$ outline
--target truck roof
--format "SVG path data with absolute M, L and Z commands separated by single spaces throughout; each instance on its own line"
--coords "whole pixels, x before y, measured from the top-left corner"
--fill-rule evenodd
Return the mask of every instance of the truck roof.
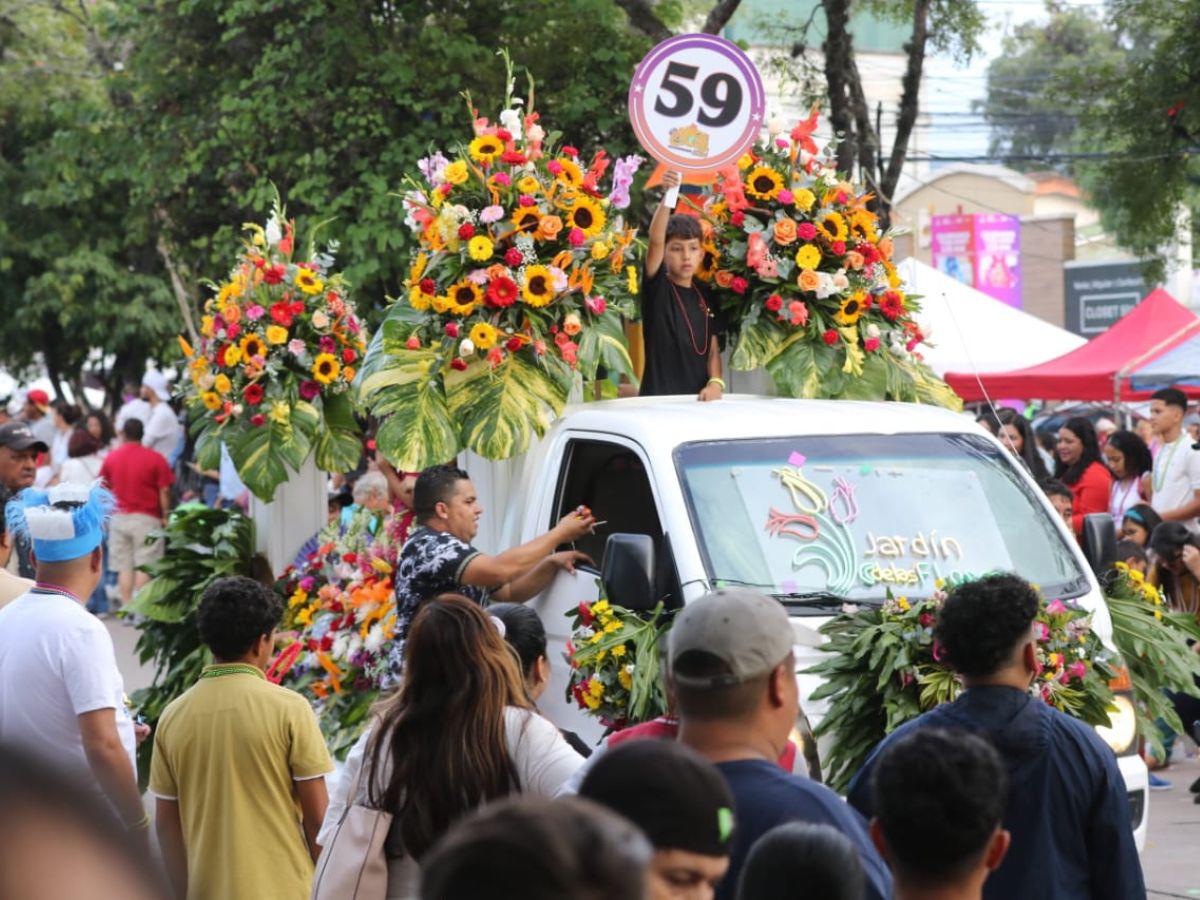
M 895 402 L 865 402 L 838 400 L 802 400 L 730 393 L 716 403 L 700 403 L 692 396 L 630 398 L 571 405 L 557 427 L 623 434 L 642 445 L 666 449 L 691 441 L 854 433 L 881 434 L 947 432 L 983 433 L 981 428 L 964 415 L 934 406 Z

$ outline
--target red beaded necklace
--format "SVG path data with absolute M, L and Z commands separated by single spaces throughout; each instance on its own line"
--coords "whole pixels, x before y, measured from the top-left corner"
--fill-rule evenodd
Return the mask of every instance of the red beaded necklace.
M 684 304 L 675 284 L 668 279 L 670 289 L 682 315 L 689 334 L 689 340 L 694 353 L 698 356 L 703 356 L 707 354 L 710 342 L 709 333 L 709 314 L 707 305 L 703 297 L 698 290 L 696 291 L 700 308 L 704 316 L 704 337 L 702 342 L 698 347 L 695 340 L 695 334 Z

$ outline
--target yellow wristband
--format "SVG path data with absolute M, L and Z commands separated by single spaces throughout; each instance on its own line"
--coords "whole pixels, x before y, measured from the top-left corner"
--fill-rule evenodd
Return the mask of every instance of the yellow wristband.
M 722 379 L 718 377 L 713 377 L 708 380 L 707 384 L 716 384 L 720 386 L 723 391 L 727 389 L 726 383 Z

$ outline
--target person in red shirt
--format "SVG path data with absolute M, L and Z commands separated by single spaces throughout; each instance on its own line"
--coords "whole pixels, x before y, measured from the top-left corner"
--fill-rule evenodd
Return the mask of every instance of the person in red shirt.
M 1068 420 L 1059 430 L 1056 447 L 1055 477 L 1063 482 L 1071 489 L 1073 497 L 1072 524 L 1075 535 L 1081 535 L 1084 516 L 1093 513 L 1108 513 L 1113 477 L 1101 460 L 1101 453 L 1096 432 L 1090 421 L 1082 417 L 1075 417 Z
M 163 550 L 162 540 L 147 542 L 149 534 L 162 526 L 170 507 L 170 490 L 174 477 L 163 456 L 141 444 L 145 428 L 141 420 L 131 417 L 121 426 L 124 442 L 105 457 L 99 476 L 116 498 L 117 511 L 111 521 L 109 534 L 110 564 L 118 573 L 118 585 L 122 606 L 129 603 L 135 591 L 149 581 L 149 576 L 137 569 L 161 557 Z

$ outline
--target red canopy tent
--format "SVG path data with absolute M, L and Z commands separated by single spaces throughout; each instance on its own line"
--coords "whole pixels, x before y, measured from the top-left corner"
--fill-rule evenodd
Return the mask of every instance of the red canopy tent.
M 967 402 L 985 400 L 985 393 L 992 398 L 1029 398 L 1061 400 L 1113 401 L 1146 399 L 1150 394 L 1132 390 L 1129 378 L 1135 370 L 1200 332 L 1200 319 L 1162 289 L 1155 289 L 1144 300 L 1107 330 L 1076 350 L 1032 367 L 997 373 L 946 373 L 945 381 Z M 1200 398 L 1200 387 L 1180 386 L 1191 396 Z

